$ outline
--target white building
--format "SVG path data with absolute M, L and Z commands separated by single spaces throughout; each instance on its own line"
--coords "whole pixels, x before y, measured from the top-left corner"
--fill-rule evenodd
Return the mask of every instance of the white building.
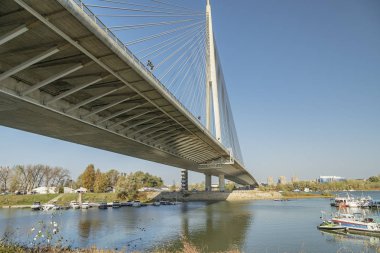
M 88 190 L 86 188 L 82 187 L 81 187 L 77 189 L 76 188 L 75 193 L 87 193 Z
M 346 179 L 342 177 L 338 176 L 320 176 L 317 180 L 317 182 L 322 183 L 332 182 L 341 181 L 345 181 Z
M 49 194 L 56 193 L 57 187 L 39 187 L 34 189 L 33 188 L 32 193 L 39 194 Z
M 75 190 L 69 187 L 64 187 L 64 193 L 75 193 Z

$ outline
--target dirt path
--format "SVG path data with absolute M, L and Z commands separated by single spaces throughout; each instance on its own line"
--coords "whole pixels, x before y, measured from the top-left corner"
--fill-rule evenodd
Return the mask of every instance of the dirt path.
M 53 203 L 59 200 L 64 194 L 62 194 L 64 193 L 60 194 L 56 197 L 48 201 L 48 203 Z

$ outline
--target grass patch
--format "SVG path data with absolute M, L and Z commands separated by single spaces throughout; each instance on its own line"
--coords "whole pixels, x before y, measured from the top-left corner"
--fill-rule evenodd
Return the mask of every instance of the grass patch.
M 104 202 L 120 201 L 115 193 L 86 193 L 82 194 L 82 202 L 86 201 L 91 202 L 95 202 L 97 203 L 102 202 L 106 201 Z M 77 201 L 78 199 L 78 194 L 74 193 L 70 194 L 64 194 L 57 202 L 60 204 L 66 204 L 70 202 L 71 201 Z
M 46 203 L 52 199 L 58 196 L 58 194 L 36 194 L 32 195 L 6 195 L 0 196 L 0 206 L 4 206 L 23 205 L 30 205 L 34 203 L 32 202 L 37 202 Z

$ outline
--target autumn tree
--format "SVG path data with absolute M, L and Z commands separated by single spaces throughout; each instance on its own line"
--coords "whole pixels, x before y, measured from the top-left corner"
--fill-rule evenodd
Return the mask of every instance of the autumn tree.
M 86 188 L 91 191 L 95 190 L 94 189 L 95 177 L 95 169 L 93 164 L 89 164 L 86 169 L 80 176 L 81 181 L 81 185 L 85 188 Z
M 163 185 L 163 180 L 159 177 L 151 175 L 151 174 L 138 171 L 139 172 L 131 173 L 125 177 L 119 177 L 119 178 L 116 185 L 116 190 L 119 196 L 125 196 L 130 199 L 134 198 L 137 194 L 138 190 L 139 189 L 143 187 L 159 187 Z
M 101 173 L 99 169 L 98 169 L 96 173 L 96 175 L 94 185 L 94 192 L 101 193 L 101 192 L 105 192 L 109 186 L 110 185 L 110 181 L 107 173 Z
M 116 191 L 118 195 L 118 197 L 123 198 L 132 199 L 136 197 L 138 188 L 138 184 L 135 177 L 131 176 L 131 174 L 125 177 L 119 177 L 119 178 L 116 185 Z

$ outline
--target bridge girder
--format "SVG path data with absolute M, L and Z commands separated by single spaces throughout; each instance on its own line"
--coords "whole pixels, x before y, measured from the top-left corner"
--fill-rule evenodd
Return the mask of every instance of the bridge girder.
M 0 54 L 12 51 L 18 53 L 0 58 L 0 124 L 7 126 L 90 146 L 199 172 L 204 172 L 198 167 L 199 163 L 225 156 L 227 151 L 159 82 L 146 68 L 139 63 L 129 51 L 98 26 L 95 19 L 86 15 L 74 1 L 68 0 L 50 1 L 43 5 L 33 0 L 7 0 L 0 3 L 5 18 L 0 20 L 0 28 L 3 21 L 8 24 L 14 22 L 15 26 L 8 29 L 0 29 Z M 257 184 L 254 179 L 238 161 L 224 170 L 226 178 L 242 184 Z M 158 117 L 150 120 L 148 125 L 125 135 L 122 129 L 128 128 L 128 122 L 143 116 L 145 121 L 154 116 L 153 111 L 160 112 L 164 118 Z M 179 136 L 188 136 L 196 141 L 187 147 L 172 141 L 169 146 L 164 146 L 163 142 Z M 42 36 L 46 45 L 53 45 L 36 53 L 26 52 L 22 49 L 40 44 Z M 126 95 L 141 98 L 141 103 L 131 107 L 128 96 L 113 102 L 111 95 L 122 97 Z M 165 130 L 169 133 L 171 127 L 175 129 L 169 139 L 164 136 Z M 39 23 L 33 30 L 25 29 L 30 23 Z M 106 80 L 110 84 L 110 89 L 99 83 Z M 77 55 L 83 60 L 79 65 L 77 59 Z M 204 152 L 199 153 L 199 147 L 204 147 Z M 7 16 L 7 11 L 17 13 Z M 158 128 L 160 124 L 165 124 L 165 128 Z M 59 16 L 59 19 L 47 17 Z M 219 171 L 210 172 L 216 175 Z M 39 68 L 33 68 L 37 63 Z

